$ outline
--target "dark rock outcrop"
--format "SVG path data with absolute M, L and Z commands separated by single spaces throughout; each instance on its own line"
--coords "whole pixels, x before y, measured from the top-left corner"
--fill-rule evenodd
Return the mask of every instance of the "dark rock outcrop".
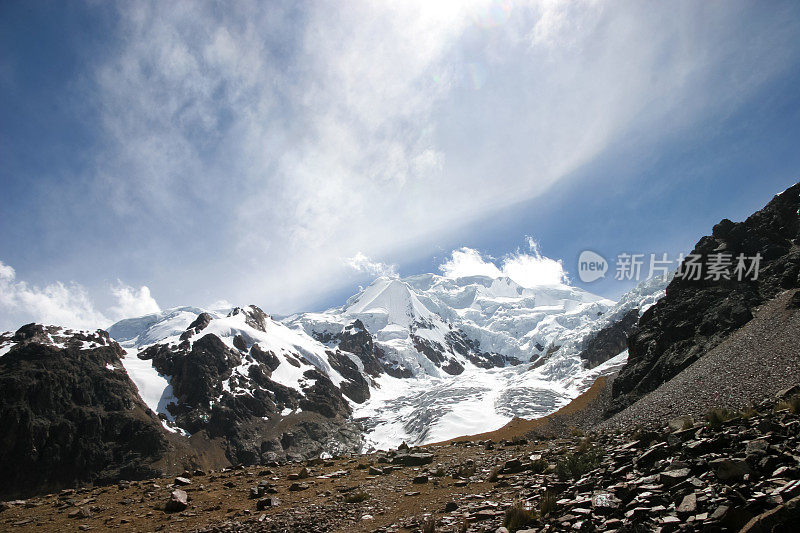
M 586 360 L 588 368 L 593 368 L 618 355 L 628 347 L 627 342 L 628 335 L 632 333 L 635 328 L 639 318 L 639 308 L 634 308 L 629 311 L 618 321 L 597 332 L 594 336 L 587 340 L 584 348 L 579 354 L 582 359 Z
M 270 317 L 256 305 L 250 305 L 244 308 L 236 307 L 230 312 L 228 316 L 235 316 L 243 313 L 245 317 L 245 323 L 249 326 L 264 333 L 266 330 L 267 319 Z
M 755 307 L 773 298 L 783 290 L 800 287 L 800 182 L 776 197 L 764 208 L 740 223 L 724 220 L 715 226 L 711 236 L 703 237 L 692 252 L 702 258 L 699 262 L 705 266 L 713 262 L 712 254 L 731 254 L 733 270 L 737 264 L 737 256 L 754 257 L 759 254 L 761 258 L 757 279 L 751 274 L 741 279 L 706 279 L 706 268 L 699 280 L 676 276 L 667 288 L 666 296 L 642 315 L 636 331 L 628 338 L 629 360 L 613 384 L 611 413 L 618 412 L 670 379 L 751 319 Z M 688 269 L 685 261 L 681 268 Z
M 377 377 L 385 370 L 377 357 L 372 337 L 361 321 L 357 319 L 350 325 L 344 328 L 339 335 L 339 349 L 354 354 L 361 360 L 365 373 L 373 377 Z
M 177 402 L 167 406 L 177 426 L 192 434 L 204 431 L 210 439 L 220 439 L 226 443 L 226 454 L 230 462 L 237 464 L 262 464 L 278 460 L 314 457 L 331 449 L 343 451 L 359 451 L 362 437 L 351 418 L 350 407 L 342 395 L 343 391 L 363 401 L 368 395 L 368 389 L 355 364 L 344 356 L 337 360 L 343 370 L 349 362 L 355 371 L 340 389 L 298 353 L 294 358 L 285 353 L 288 363 L 284 363 L 273 353 L 253 344 L 245 355 L 246 343 L 233 339 L 238 349 L 231 349 L 215 334 L 207 334 L 193 342 L 187 340 L 178 345 L 156 344 L 140 352 L 139 358 L 152 359 L 155 368 L 161 373 L 169 376 Z M 305 369 L 299 391 L 273 381 L 271 377 L 281 364 L 291 364 Z
M 55 490 L 82 482 L 106 483 L 122 479 L 142 479 L 160 474 L 152 465 L 169 447 L 160 422 L 141 401 L 136 388 L 122 367 L 120 360 L 124 353 L 118 344 L 110 340 L 106 331 L 76 332 L 50 326 L 27 324 L 0 344 L 15 343 L 0 360 L 0 474 L 0 497 L 20 496 L 44 490 Z
M 337 350 L 336 352 L 328 352 L 328 361 L 332 368 L 341 374 L 346 380 L 340 386 L 343 394 L 357 403 L 364 403 L 370 396 L 369 385 L 357 366 L 348 356 Z

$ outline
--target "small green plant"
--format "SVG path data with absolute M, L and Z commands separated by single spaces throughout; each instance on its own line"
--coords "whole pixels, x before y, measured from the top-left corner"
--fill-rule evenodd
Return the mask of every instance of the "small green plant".
M 360 503 L 367 500 L 371 497 L 367 492 L 363 491 L 357 491 L 347 495 L 344 499 L 345 503 Z
M 536 459 L 531 463 L 531 467 L 530 469 L 532 473 L 538 474 L 542 474 L 548 470 L 549 466 L 549 462 L 544 459 Z
M 509 509 L 506 510 L 504 521 L 504 526 L 512 532 L 519 530 L 532 523 L 537 518 L 535 512 L 527 507 L 525 503 L 521 500 L 516 500 Z
M 710 427 L 717 427 L 726 422 L 736 418 L 736 414 L 727 409 L 723 408 L 712 408 L 707 411 L 705 417 Z
M 688 430 L 693 428 L 694 426 L 694 420 L 690 417 L 683 417 L 683 421 L 681 429 L 684 430 Z
M 555 472 L 558 477 L 563 479 L 576 478 L 581 476 L 598 467 L 602 456 L 598 449 L 591 448 L 586 451 L 566 454 L 556 464 Z
M 547 516 L 551 514 L 555 511 L 557 506 L 556 502 L 557 500 L 556 495 L 548 491 L 543 494 L 540 501 L 539 506 L 539 510 L 542 517 Z

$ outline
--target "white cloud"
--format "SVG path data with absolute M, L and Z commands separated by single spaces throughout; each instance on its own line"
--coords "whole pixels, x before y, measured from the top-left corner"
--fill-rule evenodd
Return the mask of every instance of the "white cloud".
M 561 260 L 555 260 L 544 256 L 540 253 L 538 245 L 533 239 L 528 237 L 529 253 L 518 251 L 504 258 L 502 266 L 503 273 L 521 285 L 526 287 L 543 286 L 550 286 L 570 283 Z
M 151 296 L 148 286 L 141 286 L 138 290 L 117 280 L 117 285 L 111 288 L 111 292 L 117 300 L 117 305 L 109 309 L 117 321 L 118 320 L 160 312 L 161 310 L 155 299 Z
M 359 252 L 354 256 L 344 260 L 345 264 L 356 271 L 370 275 L 375 277 L 380 276 L 397 277 L 396 265 L 390 265 L 372 260 L 361 252 Z
M 453 251 L 450 258 L 438 267 L 446 277 L 455 278 L 479 275 L 495 278 L 502 277 L 508 277 L 524 287 L 549 286 L 568 284 L 569 280 L 563 268 L 562 260 L 555 260 L 542 255 L 537 244 L 532 238 L 528 238 L 529 253 L 518 250 L 503 257 L 499 267 L 490 256 L 485 256 L 476 250 L 466 247 Z
M 270 3 L 242 0 L 223 9 L 213 2 L 119 2 L 119 40 L 93 74 L 104 143 L 95 160 L 95 188 L 125 221 L 147 224 L 152 242 L 181 258 L 174 234 L 161 236 L 161 228 L 182 228 L 181 240 L 200 238 L 212 254 L 166 270 L 160 284 L 188 297 L 209 284 L 233 300 L 254 301 L 279 312 L 297 310 L 323 291 L 334 291 L 349 279 L 341 259 L 362 251 L 374 257 L 420 257 L 440 235 L 540 194 L 615 145 L 647 137 L 667 140 L 713 113 L 727 113 L 787 65 L 775 44 L 786 36 L 766 22 L 750 20 L 745 11 L 714 5 L 655 3 L 439 1 Z M 521 258 L 507 266 L 519 276 L 554 279 L 559 273 L 550 263 Z
M 15 329 L 25 323 L 34 322 L 76 329 L 90 329 L 105 328 L 111 325 L 114 321 L 160 311 L 147 286 L 142 286 L 138 290 L 126 285 L 118 280 L 117 285 L 111 287 L 111 292 L 117 301 L 117 305 L 110 308 L 106 314 L 98 310 L 87 290 L 81 284 L 56 281 L 41 287 L 17 279 L 14 268 L 0 261 L 0 328 Z
M 104 315 L 96 310 L 85 289 L 80 285 L 57 282 L 41 287 L 30 285 L 24 281 L 18 281 L 13 268 L 0 262 L 0 311 L 6 327 L 13 328 L 21 326 L 24 322 L 37 322 L 49 325 L 58 325 L 78 329 L 94 329 L 108 326 L 111 322 Z
M 456 278 L 479 275 L 496 278 L 503 275 L 502 271 L 492 262 L 481 255 L 477 250 L 466 247 L 460 249 L 454 250 L 450 258 L 438 267 L 446 277 Z

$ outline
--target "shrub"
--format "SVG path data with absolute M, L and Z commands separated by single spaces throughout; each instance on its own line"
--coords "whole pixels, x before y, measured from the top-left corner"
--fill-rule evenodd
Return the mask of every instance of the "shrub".
M 577 449 L 577 453 L 585 453 L 591 450 L 591 443 L 590 439 L 587 437 L 582 439 Z
M 487 481 L 492 482 L 497 482 L 499 478 L 499 473 L 502 467 L 498 466 L 494 466 L 496 467 L 492 468 L 487 479 Z
M 504 526 L 513 532 L 523 528 L 533 522 L 536 518 L 535 512 L 528 508 L 522 500 L 516 500 L 508 510 L 506 511 L 504 519 Z
M 800 412 L 800 395 L 796 395 L 787 400 L 779 402 L 776 406 L 775 410 L 788 410 L 792 413 L 796 413 Z
M 531 467 L 531 471 L 536 474 L 542 474 L 548 470 L 549 466 L 549 462 L 544 459 L 537 459 L 532 462 Z
M 556 510 L 556 502 L 557 500 L 556 495 L 548 491 L 543 494 L 540 501 L 539 505 L 539 509 L 541 516 L 548 516 Z
M 592 448 L 587 451 L 567 454 L 557 462 L 555 472 L 557 476 L 563 479 L 574 478 L 579 477 L 592 470 L 598 467 L 600 463 L 601 455 L 597 449 Z
M 735 414 L 729 410 L 724 408 L 713 408 L 708 410 L 705 417 L 710 427 L 717 427 L 726 422 L 735 418 L 737 418 Z
M 365 501 L 369 499 L 370 495 L 363 491 L 357 491 L 347 495 L 344 499 L 345 503 L 360 503 Z
M 744 409 L 740 412 L 740 416 L 745 419 L 750 419 L 759 414 L 757 410 L 751 405 Z

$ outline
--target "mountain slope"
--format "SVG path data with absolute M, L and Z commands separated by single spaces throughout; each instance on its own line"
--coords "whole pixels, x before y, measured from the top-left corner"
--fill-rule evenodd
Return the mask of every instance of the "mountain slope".
M 705 272 L 699 280 L 677 276 L 668 286 L 665 297 L 641 316 L 637 330 L 629 339 L 629 361 L 613 384 L 613 402 L 609 412 L 618 412 L 671 379 L 752 319 L 756 307 L 770 300 L 783 290 L 800 287 L 800 182 L 777 196 L 766 206 L 739 224 L 725 219 L 714 227 L 711 236 L 703 237 L 691 252 L 700 257 L 703 265 L 709 265 L 716 254 L 728 254 L 734 259 L 740 254 L 750 257 L 761 256 L 758 278 L 706 279 Z

